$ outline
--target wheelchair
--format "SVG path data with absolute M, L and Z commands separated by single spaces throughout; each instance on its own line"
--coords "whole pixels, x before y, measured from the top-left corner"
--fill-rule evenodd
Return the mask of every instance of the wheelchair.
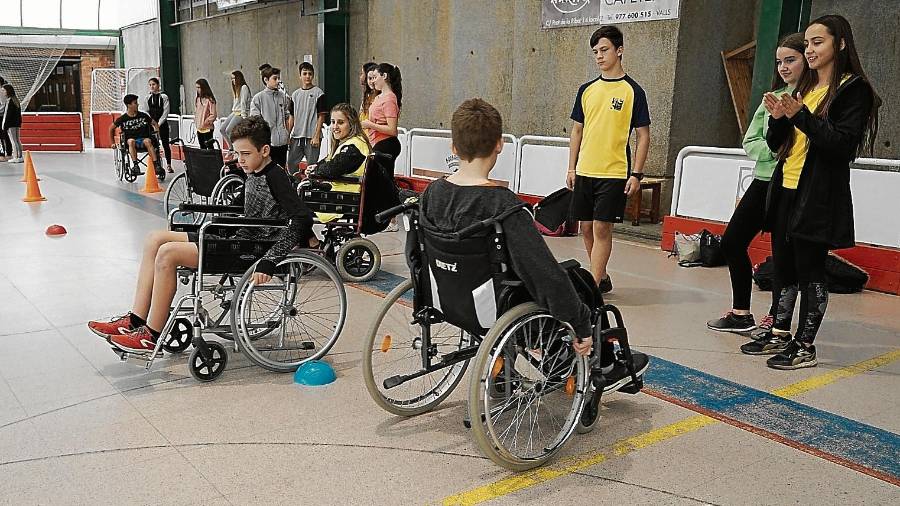
M 116 176 L 118 181 L 134 182 L 141 173 L 141 170 L 135 170 L 132 163 L 127 141 L 119 137 L 118 147 L 114 152 Z M 166 177 L 166 171 L 159 162 L 160 158 L 160 141 L 158 132 L 151 133 L 151 140 L 156 156 L 157 163 L 154 165 L 156 176 L 159 181 L 164 181 Z M 138 168 L 143 167 L 144 172 L 149 171 L 147 159 L 151 156 L 149 152 L 143 144 L 136 144 Z
M 391 156 L 380 153 L 374 153 L 367 157 L 363 177 L 339 177 L 325 178 L 312 174 L 298 186 L 298 192 L 307 207 L 317 213 L 338 214 L 338 218 L 323 223 L 316 218 L 316 223 L 324 226 L 323 235 L 323 248 L 325 257 L 332 261 L 343 279 L 349 282 L 367 282 L 379 272 L 382 258 L 380 250 L 374 242 L 361 236 L 383 231 L 386 226 L 374 220 L 374 213 L 398 203 L 395 186 L 380 176 L 384 173 L 378 159 Z M 333 191 L 331 186 L 332 182 L 360 184 L 360 193 Z M 369 193 L 381 196 L 382 200 L 393 198 L 388 205 L 368 197 Z
M 180 144 L 184 157 L 185 171 L 175 176 L 168 186 L 164 195 L 164 205 L 167 216 L 182 204 L 219 205 L 241 205 L 243 201 L 243 189 L 246 176 L 243 170 L 238 166 L 236 161 L 225 162 L 217 143 L 215 148 L 207 149 L 196 148 L 185 145 L 181 139 L 173 139 L 172 144 Z M 177 223 L 189 223 L 198 224 L 204 221 L 206 213 L 184 212 L 176 215 Z
M 599 367 L 600 341 L 618 342 L 617 357 L 625 364 L 631 380 L 619 391 L 636 394 L 643 386 L 643 370 L 636 371 L 621 313 L 616 307 L 605 303 L 590 274 L 574 260 L 561 263 L 583 301 L 590 307 L 595 347 L 590 357 L 578 356 L 570 345 L 576 337 L 573 328 L 534 303 L 524 286 L 509 269 L 502 227 L 498 220 L 486 220 L 452 235 L 439 231 L 419 215 L 415 199 L 378 215 L 381 220 L 402 212 L 407 235 L 406 255 L 412 276 L 389 293 L 369 331 L 363 350 L 363 374 L 368 392 L 379 407 L 398 416 L 413 416 L 432 410 L 455 390 L 471 361 L 475 362 L 468 386 L 468 407 L 464 425 L 472 429 L 478 448 L 496 464 L 514 471 L 528 470 L 546 463 L 560 450 L 575 431 L 588 432 L 598 420 L 599 405 L 606 381 Z
M 203 334 L 213 334 L 234 342 L 234 351 L 244 353 L 256 365 L 275 372 L 291 372 L 307 361 L 320 359 L 333 347 L 343 329 L 347 312 L 347 298 L 343 284 L 334 267 L 319 255 L 300 250 L 294 252 L 278 264 L 271 280 L 263 285 L 257 285 L 250 279 L 260 258 L 273 244 L 236 235 L 237 230 L 285 227 L 284 220 L 240 217 L 243 207 L 184 204 L 170 213 L 168 226 L 172 230 L 199 233 L 199 266 L 195 269 L 180 268 L 178 274 L 181 282 L 189 286 L 189 291 L 176 299 L 153 352 L 134 354 L 113 347 L 113 351 L 124 361 L 138 361 L 149 370 L 155 360 L 166 353 L 179 354 L 194 346 L 187 362 L 192 376 L 202 382 L 212 381 L 222 374 L 228 361 L 226 347 L 221 342 L 203 339 Z M 179 213 L 203 213 L 211 218 L 202 224 L 178 224 L 174 217 Z

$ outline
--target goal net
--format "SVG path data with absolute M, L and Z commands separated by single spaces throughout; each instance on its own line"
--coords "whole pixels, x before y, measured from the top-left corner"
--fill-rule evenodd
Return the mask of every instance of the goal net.
M 55 37 L 50 41 L 42 41 L 41 47 L 7 43 L 9 42 L 0 43 L 0 76 L 8 83 L 12 85 L 21 103 L 22 109 L 26 108 L 31 99 L 39 90 L 54 69 L 68 46 L 69 37 Z
M 124 108 L 123 99 L 126 94 L 133 94 L 143 98 L 148 92 L 148 81 L 150 77 L 159 77 L 159 68 L 153 68 L 116 68 L 96 69 L 92 70 L 91 89 L 91 113 L 108 112 L 122 112 Z

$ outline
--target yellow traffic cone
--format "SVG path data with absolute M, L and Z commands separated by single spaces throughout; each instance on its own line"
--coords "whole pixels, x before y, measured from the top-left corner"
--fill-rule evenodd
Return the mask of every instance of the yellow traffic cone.
M 152 158 L 148 156 L 148 168 L 146 173 L 145 186 L 142 192 L 147 193 L 156 193 L 164 191 L 159 185 L 155 169 L 155 165 Z

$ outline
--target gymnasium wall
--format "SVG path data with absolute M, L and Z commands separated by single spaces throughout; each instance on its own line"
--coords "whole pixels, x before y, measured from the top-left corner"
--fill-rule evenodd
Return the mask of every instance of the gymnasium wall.
M 152 19 L 147 21 L 135 24 L 122 28 L 122 32 L 124 55 L 125 68 L 150 67 L 159 67 L 160 60 L 159 55 L 159 19 Z
M 289 2 L 253 10 L 181 25 L 182 76 L 186 92 L 185 114 L 193 114 L 194 81 L 202 76 L 208 80 L 217 99 L 219 115 L 226 116 L 231 111 L 232 101 L 230 74 L 232 70 L 237 69 L 243 72 L 253 93 L 263 88 L 257 67 L 264 62 L 282 69 L 286 88 L 291 92 L 299 86 L 297 67 L 307 53 L 316 56 L 316 16 L 300 18 L 300 2 Z

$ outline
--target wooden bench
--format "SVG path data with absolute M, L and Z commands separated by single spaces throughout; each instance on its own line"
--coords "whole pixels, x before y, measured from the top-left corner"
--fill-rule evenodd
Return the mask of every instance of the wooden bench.
M 660 197 L 662 185 L 666 179 L 658 178 L 646 178 L 641 181 L 640 190 L 630 197 L 626 209 L 626 214 L 630 217 L 632 226 L 639 226 L 641 218 L 647 218 L 651 224 L 657 224 L 660 220 Z M 648 210 L 642 210 L 642 195 L 645 190 L 651 190 L 651 204 Z

